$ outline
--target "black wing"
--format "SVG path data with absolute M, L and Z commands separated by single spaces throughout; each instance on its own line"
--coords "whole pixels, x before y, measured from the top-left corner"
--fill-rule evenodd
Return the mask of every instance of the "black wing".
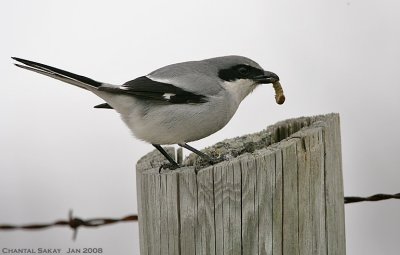
M 145 76 L 143 76 L 136 79 L 127 82 L 121 86 L 113 88 L 109 87 L 99 87 L 99 90 L 106 91 L 113 93 L 124 94 L 128 94 L 133 95 L 139 98 L 149 100 L 154 100 L 168 103 L 177 104 L 198 104 L 207 102 L 205 95 L 201 95 L 184 90 L 171 84 L 160 82 L 155 81 Z

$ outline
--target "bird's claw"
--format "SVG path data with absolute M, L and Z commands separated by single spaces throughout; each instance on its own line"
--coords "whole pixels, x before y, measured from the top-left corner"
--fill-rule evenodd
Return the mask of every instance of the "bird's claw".
M 210 164 L 213 165 L 221 162 L 225 160 L 225 159 L 224 157 L 220 157 L 216 158 L 211 157 L 209 161 Z
M 165 169 L 174 170 L 181 167 L 179 166 L 181 165 L 169 163 L 164 163 L 166 164 L 162 164 L 159 168 L 159 173 L 161 173 L 162 169 Z

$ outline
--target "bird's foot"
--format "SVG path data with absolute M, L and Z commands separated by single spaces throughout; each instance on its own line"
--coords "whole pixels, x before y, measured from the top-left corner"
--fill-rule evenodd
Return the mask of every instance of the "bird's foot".
M 160 174 L 162 170 L 165 169 L 174 170 L 180 168 L 181 166 L 177 164 L 169 163 L 164 163 L 166 164 L 162 164 L 159 168 L 159 172 Z
M 210 157 L 209 162 L 212 166 L 213 165 L 219 163 L 226 160 L 225 159 L 222 155 L 221 157 L 216 158 L 212 157 Z

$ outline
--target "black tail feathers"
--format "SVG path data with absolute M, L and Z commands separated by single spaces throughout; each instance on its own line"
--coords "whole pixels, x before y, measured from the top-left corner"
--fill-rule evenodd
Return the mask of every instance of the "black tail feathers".
M 60 69 L 50 66 L 36 62 L 15 57 L 11 57 L 13 59 L 28 66 L 32 68 L 34 68 L 30 70 L 34 71 L 34 69 L 50 76 L 52 75 L 56 76 L 60 76 L 78 81 L 94 87 L 99 87 L 103 84 L 102 83 L 89 78 L 84 76 L 79 75 Z M 15 64 L 19 67 L 25 68 L 24 67 L 24 66 L 17 64 Z

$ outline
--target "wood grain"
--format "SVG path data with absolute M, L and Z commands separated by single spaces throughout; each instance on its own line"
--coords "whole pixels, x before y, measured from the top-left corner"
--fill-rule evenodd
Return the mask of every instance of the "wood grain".
M 231 156 L 231 159 L 212 166 L 203 163 L 199 164 L 195 156 L 191 156 L 185 161 L 188 166 L 173 171 L 165 170 L 159 175 L 158 168 L 165 161 L 158 151 L 147 154 L 137 164 L 137 181 L 140 243 L 140 251 L 142 255 L 163 254 L 229 255 L 233 254 L 288 255 L 306 255 L 310 254 L 327 255 L 345 255 L 345 245 L 343 189 L 341 157 L 340 124 L 338 113 L 312 117 L 304 117 L 283 121 L 254 134 L 227 140 L 209 148 L 204 152 Z M 167 147 L 168 153 L 174 154 L 173 149 Z

